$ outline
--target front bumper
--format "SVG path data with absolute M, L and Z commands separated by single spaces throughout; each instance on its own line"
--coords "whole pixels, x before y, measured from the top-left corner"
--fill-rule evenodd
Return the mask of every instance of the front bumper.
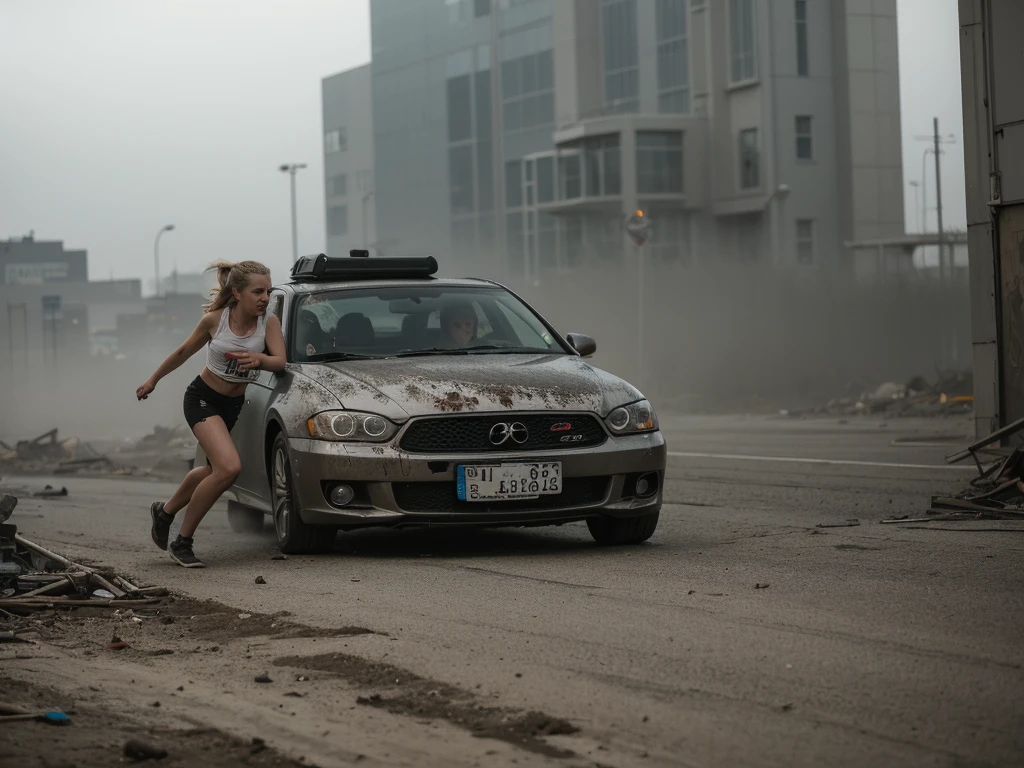
M 499 452 L 433 455 L 410 454 L 392 447 L 368 444 L 352 444 L 297 438 L 289 438 L 294 493 L 303 522 L 313 525 L 334 525 L 342 528 L 463 525 L 543 525 L 582 520 L 594 516 L 632 517 L 658 510 L 661 504 L 667 450 L 661 432 L 612 438 L 595 447 L 555 451 Z M 563 493 L 528 501 L 469 503 L 456 501 L 456 467 L 460 464 L 513 462 L 559 461 L 562 465 Z M 327 500 L 330 486 L 341 481 L 358 487 L 360 506 L 335 507 Z M 653 472 L 658 474 L 657 492 L 646 498 L 637 497 L 632 485 L 638 475 Z

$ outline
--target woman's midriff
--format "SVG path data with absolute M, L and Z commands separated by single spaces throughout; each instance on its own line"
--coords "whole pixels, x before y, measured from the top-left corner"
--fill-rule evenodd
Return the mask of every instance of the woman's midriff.
M 215 374 L 206 367 L 204 367 L 200 374 L 200 378 L 215 391 L 227 397 L 236 397 L 242 395 L 247 387 L 247 383 L 231 382 L 226 381 Z

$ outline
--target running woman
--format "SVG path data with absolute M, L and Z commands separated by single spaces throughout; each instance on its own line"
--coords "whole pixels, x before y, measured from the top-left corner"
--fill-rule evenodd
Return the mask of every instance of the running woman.
M 161 364 L 156 371 L 136 392 L 139 401 L 147 399 L 161 379 L 182 365 L 204 346 L 208 344 L 205 368 L 186 388 L 184 399 L 185 419 L 207 457 L 207 465 L 192 469 L 169 500 L 151 505 L 152 539 L 160 549 L 169 550 L 171 559 L 183 567 L 204 567 L 204 563 L 193 553 L 193 537 L 199 523 L 223 492 L 231 486 L 241 470 L 240 459 L 229 434 L 244 403 L 244 392 L 248 382 L 258 376 L 260 370 L 281 371 L 285 366 L 285 344 L 279 319 L 273 315 L 266 317 L 271 282 L 269 268 L 255 261 L 230 262 L 217 261 L 208 268 L 218 270 L 219 290 L 214 292 L 211 302 L 204 306 L 205 314 L 190 337 Z M 177 539 L 168 546 L 170 527 L 175 514 L 188 507 Z

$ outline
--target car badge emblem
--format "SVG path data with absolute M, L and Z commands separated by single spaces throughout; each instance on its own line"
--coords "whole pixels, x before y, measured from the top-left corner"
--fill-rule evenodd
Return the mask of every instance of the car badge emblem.
M 572 427 L 571 423 L 565 422 L 554 423 L 550 428 L 550 432 L 562 432 L 571 431 Z
M 528 440 L 529 434 L 527 427 L 518 421 L 513 423 L 497 423 L 490 428 L 489 439 L 493 445 L 498 446 L 505 444 L 509 439 L 518 444 L 523 444 Z

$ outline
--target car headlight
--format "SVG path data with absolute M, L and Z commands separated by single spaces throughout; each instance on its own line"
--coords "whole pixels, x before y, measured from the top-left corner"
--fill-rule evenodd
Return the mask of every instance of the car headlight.
M 635 403 L 614 409 L 606 419 L 606 424 L 613 434 L 627 434 L 656 431 L 659 429 L 656 414 L 648 401 L 642 400 Z
M 306 422 L 311 437 L 318 439 L 337 441 L 370 442 L 384 442 L 392 438 L 399 427 L 387 419 L 376 414 L 351 411 L 326 411 L 315 415 Z

